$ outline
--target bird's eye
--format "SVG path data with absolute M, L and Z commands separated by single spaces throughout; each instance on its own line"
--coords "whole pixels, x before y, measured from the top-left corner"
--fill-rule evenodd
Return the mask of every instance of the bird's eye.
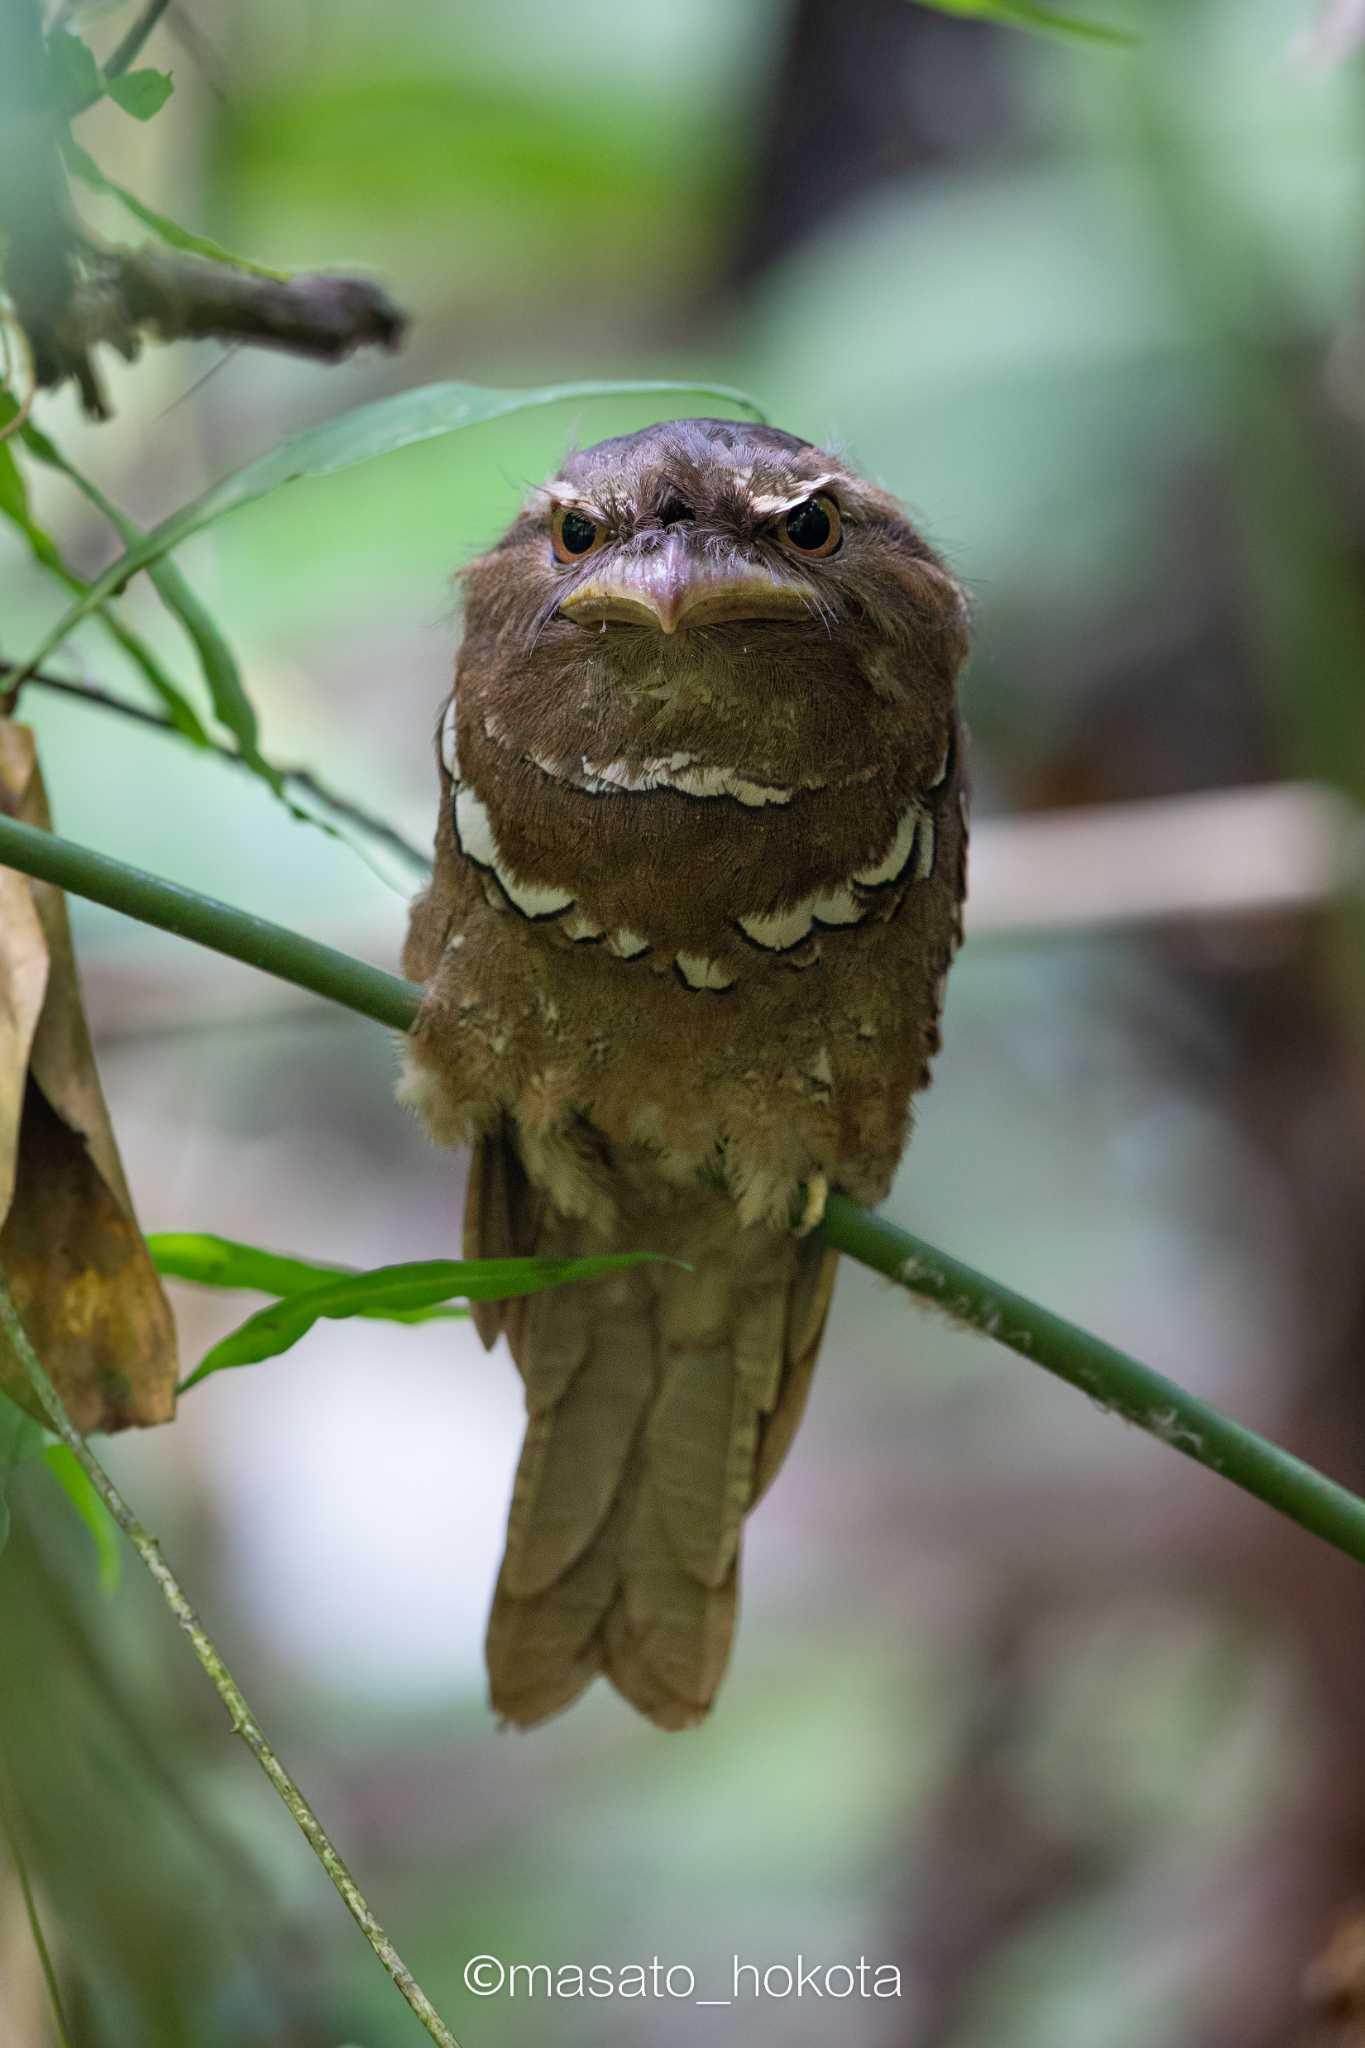
M 824 493 L 808 499 L 788 512 L 782 522 L 782 536 L 795 548 L 808 555 L 827 556 L 835 552 L 840 544 L 842 534 L 839 510 L 833 499 Z
M 602 530 L 596 521 L 574 508 L 558 507 L 554 512 L 551 527 L 552 544 L 556 555 L 561 561 L 572 562 L 589 554 L 599 545 L 603 537 Z

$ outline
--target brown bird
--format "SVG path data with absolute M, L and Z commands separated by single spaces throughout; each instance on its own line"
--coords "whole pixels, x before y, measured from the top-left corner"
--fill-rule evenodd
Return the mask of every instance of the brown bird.
M 664 1729 L 702 1720 L 723 1676 L 735 1623 L 740 1525 L 780 1467 L 803 1411 L 837 1259 L 814 1235 L 830 1187 L 871 1203 L 887 1193 L 938 1038 L 944 977 L 959 938 L 967 834 L 954 680 L 967 646 L 962 591 L 893 499 L 816 446 L 769 428 L 706 419 L 671 422 L 578 451 L 529 501 L 504 538 L 465 570 L 465 637 L 438 736 L 441 800 L 432 883 L 414 905 L 403 964 L 427 989 L 406 1053 L 402 1092 L 439 1142 L 475 1147 L 464 1226 L 467 1257 L 653 1250 L 691 1263 L 638 1265 L 601 1281 L 474 1310 L 485 1344 L 505 1331 L 524 1381 L 529 1418 L 486 1641 L 492 1703 L 505 1719 L 528 1726 L 568 1705 L 598 1672 Z

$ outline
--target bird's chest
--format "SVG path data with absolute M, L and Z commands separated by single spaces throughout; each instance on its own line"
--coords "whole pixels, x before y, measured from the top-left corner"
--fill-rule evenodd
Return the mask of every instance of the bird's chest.
M 531 946 L 562 942 L 618 960 L 646 960 L 645 973 L 674 975 L 684 989 L 722 991 L 756 981 L 773 965 L 800 972 L 821 958 L 821 936 L 883 921 L 902 893 L 932 872 L 935 853 L 933 813 L 917 791 L 867 770 L 846 785 L 797 787 L 676 755 L 661 760 L 582 764 L 575 781 L 525 761 L 490 781 L 465 780 L 451 791 L 450 821 L 454 852 L 473 873 L 490 909 L 506 912 Z

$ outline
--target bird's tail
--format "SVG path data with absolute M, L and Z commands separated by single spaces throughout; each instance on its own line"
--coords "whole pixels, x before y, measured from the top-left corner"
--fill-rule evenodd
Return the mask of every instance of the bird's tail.
M 525 1383 L 528 1421 L 486 1641 L 492 1702 L 508 1722 L 531 1725 L 567 1706 L 599 1672 L 658 1726 L 677 1730 L 706 1715 L 726 1667 L 735 1622 L 741 1523 L 780 1466 L 800 1418 L 829 1301 L 835 1258 L 821 1243 L 755 1227 L 740 1231 L 720 1196 L 709 1218 L 690 1217 L 685 1245 L 665 1211 L 653 1232 L 673 1230 L 674 1242 L 646 1242 L 641 1223 L 595 1226 L 540 1207 L 533 1232 L 500 1229 L 513 1161 L 491 1153 L 489 1140 L 475 1178 L 467 1236 L 485 1255 L 506 1249 L 582 1257 L 620 1248 L 661 1250 L 694 1260 L 694 1271 L 654 1263 L 504 1305 L 500 1315 Z M 488 1338 L 494 1321 L 485 1310 L 479 1321 Z

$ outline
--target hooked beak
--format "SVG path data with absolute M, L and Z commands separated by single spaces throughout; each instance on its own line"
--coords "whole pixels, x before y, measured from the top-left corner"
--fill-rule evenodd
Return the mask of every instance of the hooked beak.
M 809 597 L 799 586 L 778 581 L 763 566 L 714 562 L 701 555 L 679 534 L 670 533 L 654 553 L 617 561 L 607 560 L 563 599 L 558 609 L 583 627 L 614 621 L 647 626 L 671 635 L 681 628 L 720 622 L 791 618 L 809 613 Z

